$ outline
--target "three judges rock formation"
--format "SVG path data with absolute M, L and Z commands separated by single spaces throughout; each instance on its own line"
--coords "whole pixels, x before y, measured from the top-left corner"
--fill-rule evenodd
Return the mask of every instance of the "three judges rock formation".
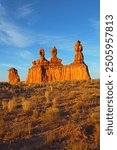
M 61 59 L 57 58 L 57 51 L 56 47 L 53 47 L 50 52 L 51 52 L 52 57 L 49 62 L 45 57 L 45 52 L 43 48 L 42 47 L 39 51 L 40 59 L 32 62 L 32 67 L 28 70 L 28 74 L 26 79 L 26 83 L 35 83 L 50 82 L 54 82 L 68 80 L 89 80 L 90 78 L 90 77 L 87 65 L 84 62 L 84 58 L 82 53 L 83 47 L 80 41 L 77 41 L 75 45 L 74 44 L 74 49 L 76 53 L 74 57 L 74 62 L 68 65 L 63 65 Z

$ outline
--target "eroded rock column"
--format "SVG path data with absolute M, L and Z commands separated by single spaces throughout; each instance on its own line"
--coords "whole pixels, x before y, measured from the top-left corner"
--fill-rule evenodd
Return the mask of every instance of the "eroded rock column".
M 20 78 L 18 74 L 18 71 L 14 68 L 10 68 L 8 71 L 8 82 L 11 84 L 15 84 L 19 82 L 20 82 Z

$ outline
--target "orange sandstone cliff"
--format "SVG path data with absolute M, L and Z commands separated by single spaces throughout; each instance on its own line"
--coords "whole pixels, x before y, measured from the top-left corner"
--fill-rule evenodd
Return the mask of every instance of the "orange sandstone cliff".
M 70 64 L 68 65 L 64 65 L 62 64 L 62 60 L 57 57 L 57 51 L 56 47 L 53 47 L 50 52 L 51 52 L 52 57 L 49 61 L 45 59 L 45 52 L 43 48 L 42 47 L 39 51 L 40 59 L 36 61 L 33 61 L 32 64 L 33 66 L 28 70 L 28 74 L 26 79 L 26 83 L 35 83 L 50 82 L 54 82 L 68 80 L 89 80 L 91 79 L 89 73 L 87 65 L 84 63 L 84 59 L 82 51 L 83 49 L 82 45 L 80 41 L 77 41 L 75 45 L 74 44 L 74 49 L 76 53 L 74 57 L 74 61 Z

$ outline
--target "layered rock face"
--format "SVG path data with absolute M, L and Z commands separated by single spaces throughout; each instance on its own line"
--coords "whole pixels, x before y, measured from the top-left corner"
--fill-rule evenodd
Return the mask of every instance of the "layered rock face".
M 20 82 L 20 78 L 18 74 L 18 71 L 14 68 L 10 68 L 8 71 L 8 82 L 11 84 L 15 84 L 19 82 Z
M 64 65 L 62 64 L 62 60 L 57 57 L 57 51 L 56 47 L 53 47 L 50 52 L 51 52 L 52 57 L 49 61 L 45 59 L 45 53 L 43 48 L 41 48 L 39 52 L 40 56 L 40 59 L 36 61 L 33 61 L 32 64 L 33 65 L 28 71 L 28 75 L 26 81 L 26 83 L 35 83 L 50 82 L 54 82 L 68 80 L 89 80 L 91 79 L 89 73 L 87 65 L 84 62 L 84 58 L 82 52 L 83 48 L 81 42 L 79 41 L 77 41 L 74 47 L 74 49 L 76 53 L 74 57 L 74 62 L 68 65 Z

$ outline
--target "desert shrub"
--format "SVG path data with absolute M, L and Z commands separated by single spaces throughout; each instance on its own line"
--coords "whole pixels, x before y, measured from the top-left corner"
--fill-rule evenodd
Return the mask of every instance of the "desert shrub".
M 50 85 L 50 91 L 52 92 L 54 89 L 52 85 Z
M 56 121 L 59 116 L 59 109 L 54 107 L 50 107 L 50 109 L 49 107 L 43 116 L 42 120 L 43 119 L 45 121 L 52 122 Z
M 33 116 L 34 118 L 38 118 L 39 116 L 39 111 L 36 107 L 33 111 Z
M 94 141 L 95 141 L 98 146 L 100 142 L 100 123 L 98 122 L 95 126 Z
M 88 124 L 84 125 L 82 129 L 85 136 L 89 138 L 90 137 L 94 134 L 95 128 L 94 124 L 92 123 L 86 123 Z
M 25 99 L 22 103 L 22 107 L 24 112 L 28 112 L 31 108 L 31 106 L 30 101 L 26 100 Z
M 82 101 L 78 101 L 80 102 L 77 102 L 75 106 L 77 110 L 78 109 L 82 109 L 84 105 Z
M 53 103 L 53 107 L 57 107 L 58 103 L 58 99 L 56 98 L 54 98 L 52 102 Z
M 56 137 L 54 133 L 50 132 L 48 132 L 46 136 L 46 139 L 45 144 L 50 145 L 55 141 Z
M 16 103 L 14 99 L 12 101 L 11 99 L 8 103 L 8 111 L 11 112 L 12 112 L 16 105 Z
M 76 112 L 77 113 L 73 113 L 71 116 L 74 121 L 78 121 L 79 115 L 80 114 Z
M 47 103 L 51 102 L 49 100 L 49 91 L 45 91 L 45 96 Z
M 32 123 L 30 121 L 28 124 L 28 134 L 31 135 L 32 125 Z
M 13 129 L 12 136 L 16 138 L 16 137 L 20 137 L 22 133 L 21 131 L 21 127 L 23 129 L 21 125 L 17 124 L 15 125 L 14 125 Z
M 68 150 L 82 150 L 81 144 L 79 144 L 75 142 L 71 143 L 68 147 Z
M 46 100 L 45 96 L 41 95 L 43 96 L 38 96 L 37 102 L 38 101 L 40 103 L 42 103 L 46 101 Z
M 3 134 L 4 136 L 5 128 L 5 122 L 3 118 L 1 116 L 0 119 L 0 139 L 1 141 Z
M 74 113 L 83 108 L 84 106 L 83 102 L 82 101 L 78 101 L 74 106 L 73 104 L 72 111 L 73 113 L 74 111 Z
M 78 94 L 78 91 L 70 91 L 70 94 L 74 96 Z
M 7 110 L 8 104 L 8 100 L 2 100 L 2 108 L 6 110 Z
M 90 112 L 89 119 L 89 121 L 92 120 L 95 122 L 96 122 L 100 119 L 100 115 L 99 112 Z

